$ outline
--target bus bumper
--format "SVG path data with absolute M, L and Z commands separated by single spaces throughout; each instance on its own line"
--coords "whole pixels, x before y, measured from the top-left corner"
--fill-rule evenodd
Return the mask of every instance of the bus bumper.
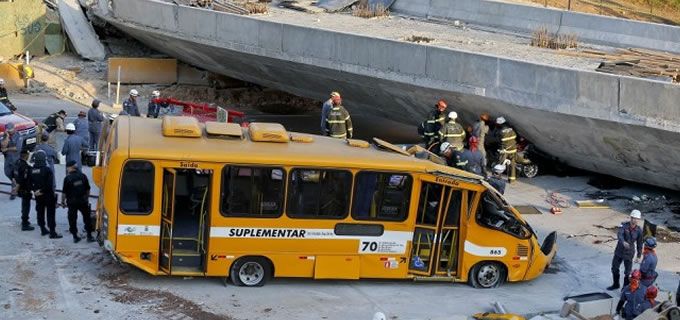
M 535 278 L 541 275 L 550 264 L 555 256 L 558 248 L 556 241 L 557 233 L 553 231 L 546 237 L 544 241 L 539 250 L 535 250 L 533 259 L 528 271 L 526 275 L 524 280 L 530 280 Z

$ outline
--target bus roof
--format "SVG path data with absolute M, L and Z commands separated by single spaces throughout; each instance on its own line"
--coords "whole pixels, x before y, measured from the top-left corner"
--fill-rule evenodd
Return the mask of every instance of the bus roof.
M 127 148 L 129 159 L 155 159 L 183 161 L 233 163 L 238 164 L 259 164 L 332 167 L 400 171 L 437 172 L 478 181 L 481 177 L 458 169 L 436 164 L 430 161 L 379 149 L 372 145 L 367 148 L 349 146 L 346 141 L 328 137 L 289 132 L 291 134 L 314 137 L 312 142 L 289 142 L 285 143 L 265 142 L 253 142 L 246 131 L 243 139 L 233 138 L 227 139 L 209 136 L 204 132 L 205 125 L 200 123 L 202 134 L 200 138 L 164 136 L 162 132 L 162 120 L 125 116 L 119 116 L 117 120 L 118 150 Z

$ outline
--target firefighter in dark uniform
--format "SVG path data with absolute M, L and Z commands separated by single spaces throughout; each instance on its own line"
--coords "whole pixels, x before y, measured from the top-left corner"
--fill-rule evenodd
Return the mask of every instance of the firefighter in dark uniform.
M 62 238 L 62 235 L 56 232 L 56 223 L 55 219 L 56 203 L 55 187 L 53 182 L 54 174 L 47 164 L 45 152 L 37 151 L 34 157 L 34 166 L 31 172 L 31 184 L 36 200 L 36 208 L 38 225 L 40 226 L 42 235 L 49 235 L 50 238 L 55 239 Z M 47 229 L 45 226 L 45 217 L 47 217 Z
M 82 239 L 78 236 L 77 221 L 78 210 L 82 214 L 83 220 L 87 234 L 86 238 L 88 242 L 94 242 L 95 240 L 92 235 L 92 225 L 90 213 L 89 200 L 90 185 L 87 176 L 79 171 L 77 162 L 72 160 L 67 163 L 67 167 L 68 175 L 64 178 L 63 187 L 62 206 L 68 206 L 68 214 L 69 230 L 73 237 L 74 244 L 78 242 Z
M 448 114 L 446 123 L 442 126 L 438 133 L 441 143 L 446 142 L 450 143 L 453 148 L 457 150 L 460 150 L 464 148 L 464 142 L 466 135 L 464 128 L 460 124 L 456 122 L 457 117 L 457 113 L 453 111 Z
M 434 110 L 430 113 L 427 119 L 423 122 L 421 124 L 418 130 L 422 137 L 426 147 L 428 150 L 432 151 L 431 148 L 438 143 L 441 139 L 439 136 L 440 129 L 444 126 L 446 119 L 446 110 L 447 106 L 446 101 L 442 99 L 437 102 Z
M 31 185 L 31 180 L 30 180 L 32 168 L 28 162 L 29 152 L 26 148 L 20 151 L 20 158 L 15 168 L 15 172 L 13 176 L 16 182 L 16 192 L 21 199 L 21 231 L 31 231 L 35 229 L 29 222 L 29 216 L 32 198 Z
M 331 108 L 326 120 L 326 135 L 334 138 L 343 139 L 351 139 L 353 135 L 353 127 L 352 123 L 351 118 L 348 112 L 341 103 L 341 100 L 333 100 Z
M 501 147 L 499 151 L 499 158 L 496 164 L 503 164 L 507 166 L 509 165 L 509 170 L 508 179 L 510 184 L 516 180 L 517 145 L 516 141 L 517 135 L 514 129 L 508 125 L 504 117 L 498 117 L 496 122 L 499 127 L 496 132 L 498 141 L 500 141 Z M 510 160 L 510 164 L 506 164 L 506 160 Z

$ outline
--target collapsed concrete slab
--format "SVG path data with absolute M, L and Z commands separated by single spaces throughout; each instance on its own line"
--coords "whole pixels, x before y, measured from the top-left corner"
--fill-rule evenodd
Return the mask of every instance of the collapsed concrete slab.
M 62 25 L 66 31 L 77 53 L 83 58 L 91 60 L 100 61 L 104 59 L 106 55 L 105 49 L 99 40 L 93 28 L 90 24 L 80 6 L 78 0 L 58 0 L 58 7 Z

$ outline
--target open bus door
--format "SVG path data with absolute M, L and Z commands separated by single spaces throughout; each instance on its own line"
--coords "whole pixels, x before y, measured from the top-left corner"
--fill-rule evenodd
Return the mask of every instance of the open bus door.
M 172 253 L 172 234 L 173 226 L 175 193 L 176 171 L 173 169 L 166 168 L 163 172 L 162 208 L 161 225 L 159 261 L 159 269 L 169 275 L 171 271 Z
M 434 276 L 453 280 L 457 274 L 459 258 L 460 221 L 461 213 L 467 208 L 466 201 L 468 195 L 467 191 L 429 181 L 423 180 L 421 183 L 418 209 L 409 265 L 409 272 L 414 275 L 422 277 L 429 277 Z

